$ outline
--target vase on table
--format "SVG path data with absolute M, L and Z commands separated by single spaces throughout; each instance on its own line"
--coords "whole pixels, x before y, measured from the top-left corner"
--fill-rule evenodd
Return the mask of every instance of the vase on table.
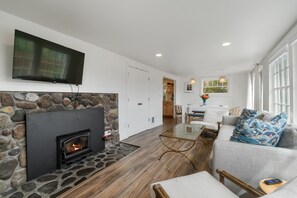
M 206 99 L 202 99 L 203 100 L 203 104 L 205 107 L 206 103 Z

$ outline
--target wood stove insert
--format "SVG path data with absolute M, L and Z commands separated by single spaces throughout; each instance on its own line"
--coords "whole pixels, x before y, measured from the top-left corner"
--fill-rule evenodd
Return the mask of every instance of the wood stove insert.
M 90 136 L 91 130 L 89 129 L 85 129 L 87 130 L 84 130 L 65 135 L 59 136 L 57 138 L 57 166 L 58 168 L 62 168 L 66 167 L 79 160 L 80 160 L 90 153 L 92 152 L 91 147 L 91 134 Z

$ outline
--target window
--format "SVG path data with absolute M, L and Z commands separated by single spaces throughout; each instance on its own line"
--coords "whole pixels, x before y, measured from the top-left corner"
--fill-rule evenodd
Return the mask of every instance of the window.
M 203 88 L 202 87 L 203 93 L 228 93 L 228 86 L 229 82 L 228 79 L 225 83 L 221 83 L 217 80 L 203 80 L 203 84 L 202 82 Z
M 289 121 L 290 119 L 290 105 L 291 107 L 290 98 L 290 83 L 288 58 L 288 54 L 284 53 L 274 61 L 270 64 L 270 66 L 272 77 L 272 90 L 273 98 L 272 96 L 273 106 L 273 111 L 278 114 L 284 112 L 288 114 Z

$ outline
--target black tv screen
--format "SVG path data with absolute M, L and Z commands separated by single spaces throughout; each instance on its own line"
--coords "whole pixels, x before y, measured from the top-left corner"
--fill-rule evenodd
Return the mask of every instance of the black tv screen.
M 13 64 L 13 78 L 31 80 L 54 82 L 74 84 L 78 85 L 82 83 L 82 79 L 84 62 L 84 53 L 63 46 L 43 39 L 26 33 L 15 29 L 14 47 Z

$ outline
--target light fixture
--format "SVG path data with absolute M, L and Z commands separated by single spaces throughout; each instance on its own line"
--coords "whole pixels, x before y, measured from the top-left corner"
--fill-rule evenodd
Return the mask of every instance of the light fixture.
M 222 46 L 227 47 L 225 46 L 230 46 L 232 44 L 229 42 L 224 42 L 226 43 L 222 43 Z
M 191 78 L 189 82 L 189 84 L 193 84 L 191 85 L 196 84 L 197 80 L 195 78 Z
M 225 83 L 227 80 L 228 79 L 224 76 L 220 76 L 218 80 L 221 84 Z
M 162 57 L 162 54 L 161 53 L 157 53 L 156 56 L 157 57 Z

